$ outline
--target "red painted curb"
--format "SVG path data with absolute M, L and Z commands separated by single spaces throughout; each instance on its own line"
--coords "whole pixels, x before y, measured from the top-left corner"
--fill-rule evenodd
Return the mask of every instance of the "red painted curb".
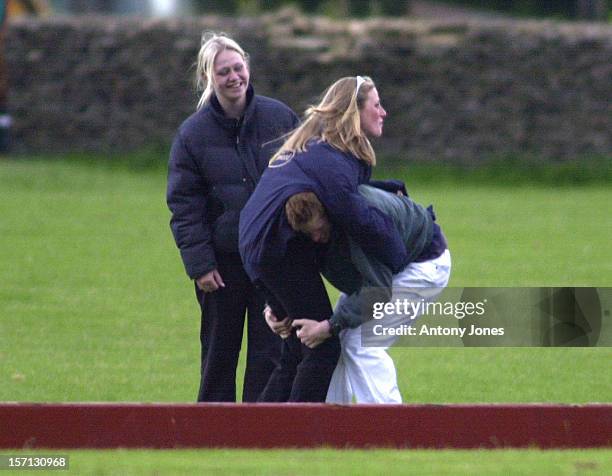
M 0 404 L 0 448 L 169 448 L 212 447 L 252 448 L 309 447 L 326 446 L 340 448 L 394 447 L 399 448 L 492 448 L 515 447 L 560 448 L 603 448 L 612 446 L 612 405 L 602 404 L 576 405 L 375 405 L 272 404 L 33 404 Z

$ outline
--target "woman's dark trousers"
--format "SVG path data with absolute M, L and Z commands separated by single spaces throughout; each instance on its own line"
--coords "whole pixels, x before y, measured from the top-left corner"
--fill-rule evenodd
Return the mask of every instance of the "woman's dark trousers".
M 201 380 L 198 398 L 198 402 L 236 402 L 236 371 L 243 335 L 246 311 L 247 315 L 247 354 L 243 388 L 243 402 L 257 401 L 279 360 L 281 339 L 270 330 L 263 317 L 264 297 L 258 294 L 243 268 L 239 254 L 217 255 L 218 270 L 226 286 L 212 293 L 204 293 L 196 287 L 196 295 L 202 311 L 200 340 L 201 344 Z
M 315 244 L 309 240 L 295 239 L 289 243 L 287 253 L 283 262 L 264 274 L 260 284 L 277 318 L 288 316 L 294 319 L 305 318 L 320 321 L 327 319 L 332 316 L 332 309 L 324 284 L 320 275 Z M 329 384 L 340 354 L 340 344 L 337 337 L 331 337 L 312 350 L 301 343 L 294 330 L 289 338 L 283 340 L 280 363 L 273 373 L 259 400 L 265 402 L 325 402 Z

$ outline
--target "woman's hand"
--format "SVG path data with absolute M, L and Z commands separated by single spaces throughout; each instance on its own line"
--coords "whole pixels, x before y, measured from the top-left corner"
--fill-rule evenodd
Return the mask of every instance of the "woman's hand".
M 314 348 L 324 342 L 327 338 L 331 337 L 331 333 L 330 324 L 328 320 L 321 321 L 321 322 L 309 319 L 297 319 L 292 322 L 292 327 L 299 327 L 296 335 L 304 345 L 310 348 Z
M 266 322 L 272 331 L 279 336 L 284 339 L 288 338 L 290 335 L 292 330 L 291 325 L 292 320 L 288 317 L 280 321 L 278 319 L 274 314 L 270 307 L 266 306 L 263 312 Z
M 195 280 L 199 289 L 206 293 L 214 292 L 220 288 L 226 287 L 217 269 L 215 269 Z

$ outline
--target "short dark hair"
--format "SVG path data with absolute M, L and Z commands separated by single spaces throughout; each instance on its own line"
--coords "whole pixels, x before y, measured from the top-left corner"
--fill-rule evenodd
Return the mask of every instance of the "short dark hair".
M 326 218 L 326 211 L 316 195 L 312 192 L 301 192 L 290 197 L 285 204 L 285 212 L 290 225 L 295 231 L 302 231 L 309 223 L 318 218 Z

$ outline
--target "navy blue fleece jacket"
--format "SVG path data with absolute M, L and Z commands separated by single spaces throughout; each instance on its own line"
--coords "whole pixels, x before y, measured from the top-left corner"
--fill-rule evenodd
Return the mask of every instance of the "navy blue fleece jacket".
M 291 228 L 284 212 L 285 201 L 292 195 L 308 191 L 315 193 L 326 209 L 331 221 L 338 226 L 367 253 L 381 261 L 395 273 L 407 266 L 408 258 L 405 245 L 391 218 L 370 204 L 358 191 L 358 186 L 370 181 L 371 167 L 350 154 L 338 150 L 324 142 L 311 142 L 305 152 L 285 156 L 268 167 L 240 215 L 239 234 L 239 248 L 245 269 L 252 280 L 257 280 L 265 269 L 272 271 L 285 254 L 287 243 L 297 235 Z
M 213 94 L 208 104 L 188 118 L 181 126 L 174 140 L 169 161 L 167 193 L 167 203 L 172 213 L 171 228 L 187 273 L 191 278 L 196 279 L 217 267 L 217 253 L 238 253 L 238 229 L 239 213 L 253 191 L 269 160 L 282 143 L 281 136 L 297 126 L 298 118 L 286 105 L 273 99 L 254 94 L 254 89 L 250 85 L 247 94 L 247 106 L 241 121 L 226 117 L 217 99 Z

